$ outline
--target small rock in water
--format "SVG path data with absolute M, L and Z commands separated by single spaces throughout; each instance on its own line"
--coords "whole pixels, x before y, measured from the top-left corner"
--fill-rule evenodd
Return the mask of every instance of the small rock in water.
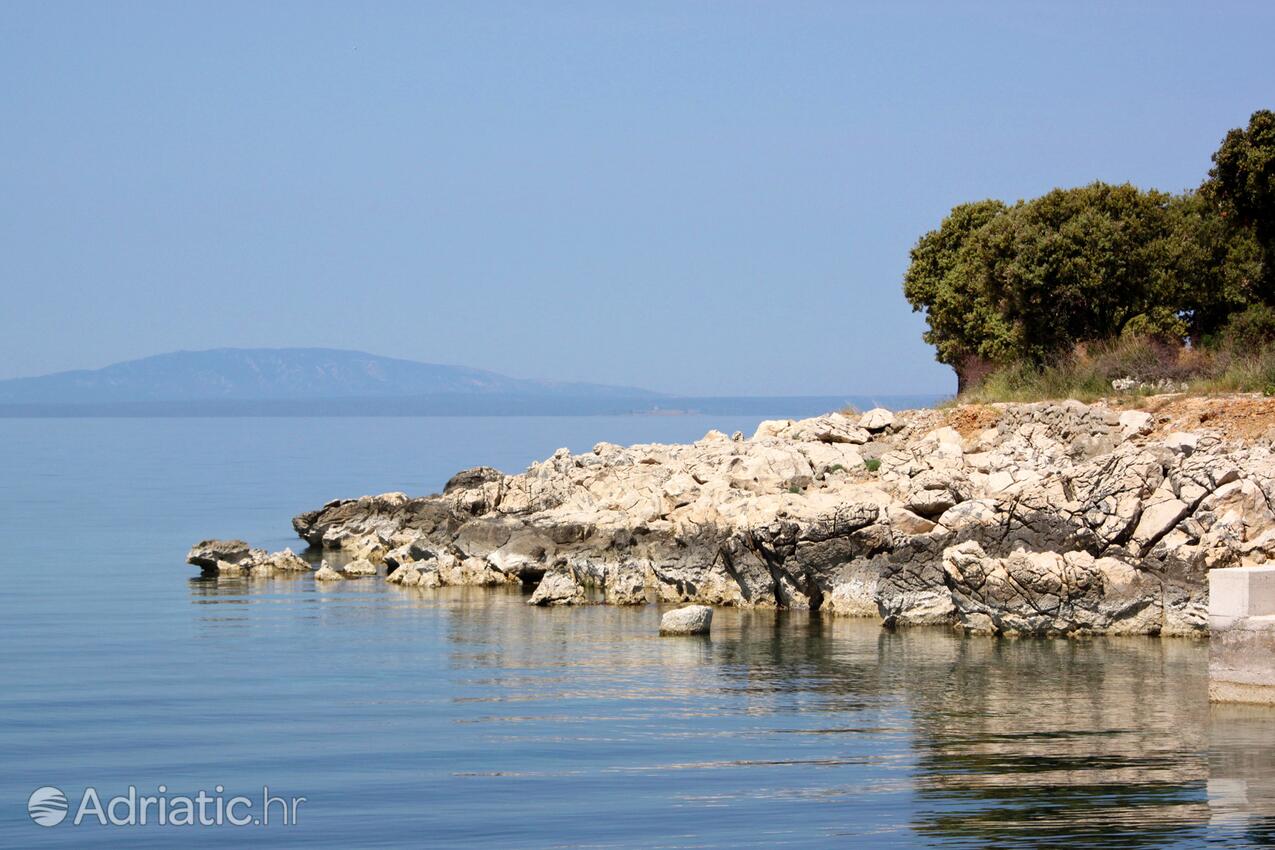
M 268 564 L 276 571 L 289 572 L 307 572 L 311 569 L 309 564 L 303 559 L 298 556 L 288 547 L 267 557 Z
M 323 582 L 330 581 L 340 581 L 344 579 L 343 574 L 330 567 L 325 560 L 314 576 L 315 581 L 319 581 Z
M 420 570 L 415 561 L 408 561 L 400 564 L 394 569 L 388 573 L 385 579 L 386 583 L 410 586 L 418 583 L 420 578 Z
M 707 634 L 710 630 L 712 618 L 712 607 L 700 605 L 691 605 L 668 612 L 661 617 L 660 632 L 661 636 Z
M 199 542 L 190 550 L 187 556 L 187 563 L 204 568 L 210 569 L 217 568 L 220 562 L 235 564 L 249 556 L 251 550 L 248 544 L 242 540 L 231 540 L 212 539 Z
M 350 562 L 344 568 L 344 572 L 347 577 L 362 577 L 375 575 L 377 571 L 376 567 L 368 560 L 361 558 Z
M 549 571 L 543 578 L 528 603 L 535 605 L 573 605 L 584 604 L 587 600 L 585 590 L 572 573 L 559 571 Z

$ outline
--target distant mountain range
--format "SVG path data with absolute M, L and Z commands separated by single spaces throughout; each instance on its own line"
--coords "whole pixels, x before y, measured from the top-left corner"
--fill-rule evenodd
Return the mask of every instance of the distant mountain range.
M 203 351 L 180 351 L 124 362 L 94 370 L 77 370 L 36 377 L 0 381 L 0 403 L 85 403 L 298 400 L 405 397 L 448 395 L 492 395 L 543 397 L 654 399 L 661 394 L 638 388 L 518 379 L 487 371 L 459 366 L 430 364 L 351 351 L 315 348 L 247 349 L 226 348 Z
M 202 351 L 181 351 L 124 362 L 94 370 L 79 370 L 0 381 L 0 417 L 91 416 L 340 416 L 677 414 L 682 413 L 812 415 L 852 403 L 864 405 L 865 399 L 852 397 L 679 397 L 632 387 L 520 379 L 469 367 L 423 363 L 352 351 L 312 348 L 250 349 L 227 348 Z M 932 403 L 934 396 L 888 396 L 865 400 L 867 405 L 912 406 Z

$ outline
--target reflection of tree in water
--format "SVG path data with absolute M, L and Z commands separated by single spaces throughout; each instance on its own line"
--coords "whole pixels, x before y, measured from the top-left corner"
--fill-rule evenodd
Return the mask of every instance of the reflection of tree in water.
M 982 847 L 1157 847 L 1201 832 L 1209 820 L 1205 728 L 1208 716 L 1205 645 L 1184 641 L 1126 638 L 1084 640 L 1003 640 L 975 638 L 962 641 L 946 675 L 905 688 L 913 713 L 920 805 L 913 821 L 918 833 Z M 881 663 L 894 665 L 896 653 L 886 640 Z

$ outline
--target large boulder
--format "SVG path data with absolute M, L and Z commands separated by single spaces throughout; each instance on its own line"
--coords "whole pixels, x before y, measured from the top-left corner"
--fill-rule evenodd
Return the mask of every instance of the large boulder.
M 708 634 L 711 628 L 713 612 L 711 607 L 700 605 L 690 605 L 667 612 L 662 616 L 660 624 L 660 635 L 665 636 L 691 635 Z

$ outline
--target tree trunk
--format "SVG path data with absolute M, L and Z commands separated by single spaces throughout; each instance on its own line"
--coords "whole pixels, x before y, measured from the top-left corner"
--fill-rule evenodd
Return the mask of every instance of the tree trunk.
M 957 391 L 959 395 L 975 388 L 995 367 L 991 361 L 976 355 L 968 355 L 953 367 L 956 372 L 958 381 Z

